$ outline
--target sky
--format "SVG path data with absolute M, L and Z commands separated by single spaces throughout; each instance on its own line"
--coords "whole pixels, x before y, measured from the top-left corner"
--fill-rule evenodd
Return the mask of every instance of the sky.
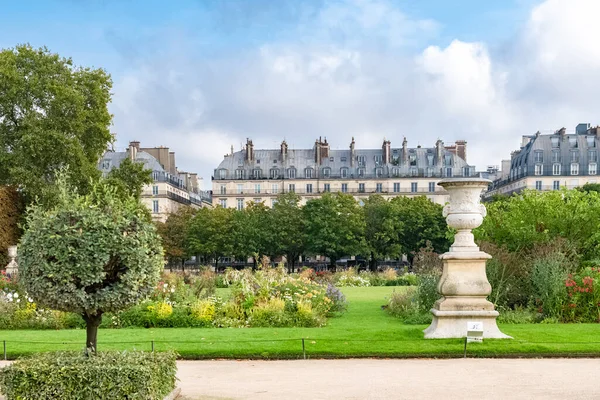
M 113 80 L 113 98 L 109 107 L 114 116 L 112 130 L 116 135 L 115 149 L 123 150 L 131 140 L 140 140 L 143 147 L 165 146 L 176 152 L 178 169 L 199 173 L 208 189 L 212 173 L 232 145 L 237 152 L 249 137 L 257 148 L 277 148 L 284 138 L 292 148 L 311 148 L 318 137 L 325 136 L 333 149 L 347 149 L 353 135 L 359 148 L 380 148 L 385 137 L 397 148 L 406 136 L 409 146 L 433 146 L 438 138 L 449 144 L 458 139 L 468 140 L 468 162 L 481 170 L 510 157 L 510 152 L 519 148 L 521 135 L 550 133 L 564 126 L 571 132 L 579 122 L 600 123 L 600 46 L 596 43 L 600 35 L 600 0 L 180 0 L 176 1 L 138 0 L 0 0 L 0 49 L 23 43 L 44 47 L 74 60 L 74 64 L 107 69 Z

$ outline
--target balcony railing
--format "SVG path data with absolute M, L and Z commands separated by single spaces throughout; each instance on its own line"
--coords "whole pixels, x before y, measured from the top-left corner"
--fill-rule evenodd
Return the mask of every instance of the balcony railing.
M 345 191 L 339 188 L 328 191 L 313 189 L 312 191 L 308 191 L 305 189 L 298 189 L 292 190 L 288 189 L 282 190 L 262 190 L 258 193 L 252 190 L 239 192 L 228 192 L 224 194 L 219 194 L 215 197 L 259 197 L 267 195 L 272 196 L 284 193 L 292 192 L 297 194 L 306 195 L 321 195 L 325 193 L 347 193 L 355 195 L 359 195 L 363 194 L 367 195 L 376 194 L 386 195 L 427 194 L 447 194 L 447 191 L 437 187 L 435 191 L 431 191 L 427 188 L 419 188 L 415 191 L 408 188 L 402 188 L 398 191 L 388 190 L 377 191 L 376 189 L 371 189 L 361 190 L 352 188 Z

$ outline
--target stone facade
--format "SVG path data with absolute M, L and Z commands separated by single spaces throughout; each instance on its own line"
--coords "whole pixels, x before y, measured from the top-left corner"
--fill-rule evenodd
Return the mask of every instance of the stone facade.
M 436 203 L 446 204 L 448 194 L 436 184 L 441 178 L 475 176 L 475 169 L 466 162 L 466 141 L 457 141 L 453 146 L 445 146 L 440 139 L 432 148 L 409 148 L 405 138 L 400 148 L 393 148 L 390 141 L 384 139 L 381 149 L 358 149 L 353 138 L 348 150 L 331 150 L 327 140 L 319 138 L 312 149 L 290 149 L 284 140 L 278 149 L 256 149 L 249 138 L 244 150 L 227 154 L 213 173 L 213 205 L 242 209 L 249 201 L 262 202 L 271 207 L 279 193 L 294 192 L 300 195 L 303 203 L 312 198 L 318 197 L 327 192 L 343 192 L 351 194 L 360 201 L 373 194 L 382 194 L 386 199 L 400 195 L 411 196 L 424 195 Z

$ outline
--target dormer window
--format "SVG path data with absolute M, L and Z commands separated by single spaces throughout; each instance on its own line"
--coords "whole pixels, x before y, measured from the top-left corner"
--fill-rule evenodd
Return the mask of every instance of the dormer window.
M 313 169 L 311 168 L 306 168 L 305 171 L 305 177 L 309 179 L 312 179 L 313 177 Z
M 448 154 L 444 155 L 444 165 L 449 166 L 453 165 L 452 164 L 452 155 Z
M 225 169 L 220 169 L 219 172 L 219 179 L 226 179 L 227 174 L 227 170 Z
M 343 178 L 347 178 L 348 176 L 348 168 L 341 168 L 340 173 L 341 173 L 341 177 Z
M 279 169 L 275 168 L 274 168 L 270 170 L 270 177 L 273 179 L 277 178 L 279 175 Z
M 329 168 L 323 168 L 322 173 L 323 173 L 323 177 L 325 178 L 329 178 L 331 174 L 331 169 Z
M 397 177 L 398 175 L 399 177 L 399 168 L 395 167 L 397 168 L 393 168 L 392 171 L 393 176 Z
M 243 169 L 237 169 L 235 173 L 235 175 L 236 179 L 245 179 L 245 170 Z
M 360 177 L 364 177 L 365 172 L 364 168 L 359 168 L 358 171 L 358 176 Z
M 577 138 L 574 136 L 570 136 L 568 139 L 569 143 L 569 147 L 574 148 L 578 147 L 577 146 Z
M 341 157 L 340 161 L 342 162 L 346 162 L 347 160 L 347 158 L 345 157 Z
M 559 146 L 559 138 L 557 137 L 553 137 L 552 136 L 551 141 L 552 148 L 558 148 Z
M 296 169 L 292 167 L 287 170 L 288 174 L 288 178 L 293 179 L 297 178 L 296 177 Z
M 416 166 L 417 164 L 417 158 L 416 154 L 410 154 L 409 157 L 409 162 L 411 166 Z
M 586 139 L 588 148 L 589 147 L 592 147 L 590 148 L 596 147 L 596 143 L 595 136 L 587 136 Z
M 365 164 L 365 156 L 357 156 L 357 161 L 359 166 L 364 166 Z
M 375 154 L 374 159 L 376 165 L 380 165 L 382 162 L 382 155 L 376 155 Z
M 256 179 L 260 179 L 262 174 L 261 173 L 261 169 L 257 169 L 259 168 L 253 170 L 253 178 Z
M 381 177 L 383 174 L 383 169 L 381 168 L 375 168 L 375 176 L 377 177 Z
M 535 151 L 534 156 L 535 163 L 543 163 L 543 151 L 539 150 L 541 151 Z

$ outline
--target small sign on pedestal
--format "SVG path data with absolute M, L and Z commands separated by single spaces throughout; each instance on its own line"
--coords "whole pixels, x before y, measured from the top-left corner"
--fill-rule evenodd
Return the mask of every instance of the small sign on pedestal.
M 467 321 L 467 343 L 474 342 L 483 342 L 483 322 L 475 321 Z

